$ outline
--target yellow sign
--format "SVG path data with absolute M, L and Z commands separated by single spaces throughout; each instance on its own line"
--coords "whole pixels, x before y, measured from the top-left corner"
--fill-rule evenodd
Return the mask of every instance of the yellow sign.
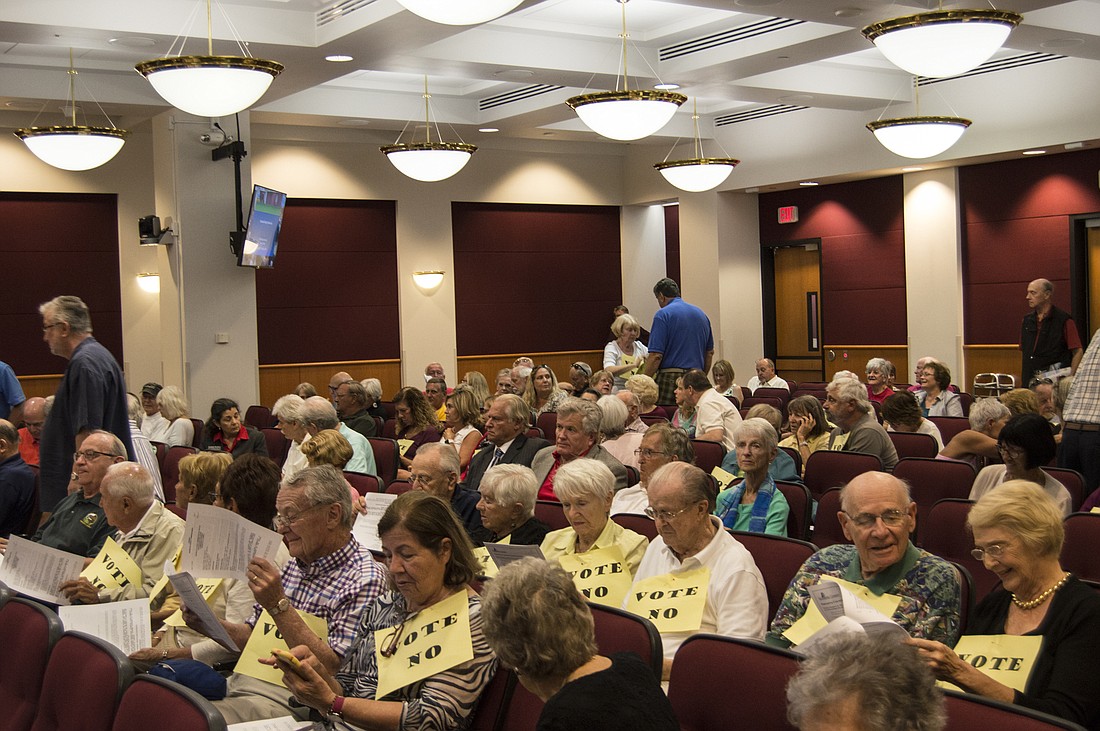
M 628 594 L 625 609 L 652 622 L 661 634 L 697 631 L 701 627 L 710 578 L 710 570 L 706 566 L 693 570 L 656 576 L 635 582 Z
M 375 631 L 374 636 L 378 675 L 376 698 L 380 700 L 394 691 L 473 659 L 473 652 L 469 616 L 467 591 L 460 591 L 410 617 L 400 625 Z M 391 656 L 385 657 L 383 651 Z
M 414 444 L 413 440 L 405 439 L 397 439 L 396 441 L 398 446 L 401 457 L 404 457 L 409 449 Z
M 822 580 L 833 581 L 869 605 L 887 618 L 891 618 L 896 611 L 902 600 L 901 596 L 890 594 L 876 595 L 865 586 L 857 584 L 831 576 L 820 576 Z M 828 623 L 812 600 L 809 599 L 803 616 L 784 632 L 783 636 L 795 645 L 801 644 L 825 627 Z
M 80 575 L 101 590 L 116 590 L 132 584 L 137 585 L 142 583 L 143 573 L 133 559 L 109 536 L 105 542 L 103 547 L 88 567 L 83 570 Z
M 479 565 L 479 575 L 489 578 L 494 578 L 498 572 L 498 568 L 492 559 L 487 549 L 483 546 L 473 548 L 473 554 Z
M 285 687 L 282 680 L 283 672 L 274 667 L 259 663 L 257 659 L 269 657 L 273 648 L 289 651 L 289 647 L 278 629 L 274 620 L 266 610 L 263 610 L 233 671 L 250 676 L 266 682 Z M 323 640 L 327 640 L 328 629 L 326 620 L 298 609 L 298 614 L 310 630 Z
M 993 679 L 1015 690 L 1023 692 L 1037 656 L 1041 648 L 1043 637 L 1038 635 L 1017 636 L 1013 635 L 967 635 L 960 638 L 955 648 L 955 653 L 963 660 Z M 958 690 L 954 685 L 941 681 L 940 686 Z
M 154 585 L 149 594 L 150 605 L 155 605 L 157 599 L 161 593 L 166 588 L 169 583 L 169 572 L 165 570 L 160 579 Z M 182 544 L 177 550 L 170 564 L 178 571 L 182 554 Z M 166 569 L 168 565 L 166 562 Z
M 715 478 L 718 483 L 718 490 L 721 491 L 729 488 L 733 482 L 737 480 L 737 476 L 717 466 L 712 469 L 711 475 Z
M 609 606 L 620 607 L 633 582 L 629 568 L 626 564 L 621 547 L 616 544 L 606 548 L 598 549 L 579 554 L 567 554 L 560 557 L 559 563 L 562 568 L 571 575 L 577 588 L 587 600 Z
M 217 592 L 222 585 L 223 579 L 217 578 L 215 579 L 195 579 L 196 585 L 204 598 L 207 604 L 213 607 Z M 179 627 L 187 626 L 182 617 L 182 609 L 177 609 L 174 613 L 164 620 L 164 624 Z
M 620 373 L 619 377 L 625 380 L 639 372 L 640 368 L 644 361 L 639 357 L 630 355 L 623 353 L 620 357 L 620 365 L 630 365 L 634 367 L 631 369 Z

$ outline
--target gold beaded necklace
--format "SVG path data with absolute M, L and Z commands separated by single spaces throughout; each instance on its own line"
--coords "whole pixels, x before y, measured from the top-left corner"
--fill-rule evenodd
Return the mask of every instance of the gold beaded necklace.
M 1029 610 L 1038 606 L 1064 585 L 1068 580 L 1071 574 L 1067 572 L 1058 582 L 1043 592 L 1033 599 L 1026 601 L 1020 601 L 1015 593 L 1011 593 L 1011 600 L 1017 607 L 1023 610 Z

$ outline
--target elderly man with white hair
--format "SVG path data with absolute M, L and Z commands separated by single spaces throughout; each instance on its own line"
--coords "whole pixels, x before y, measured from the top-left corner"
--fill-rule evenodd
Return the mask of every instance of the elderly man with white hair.
M 829 450 L 869 453 L 879 457 L 885 470 L 892 470 L 898 461 L 897 452 L 885 429 L 879 424 L 873 413 L 873 408 L 867 397 L 866 386 L 850 371 L 841 371 L 836 374 L 826 389 L 826 400 L 824 406 L 832 422 L 838 426 L 830 433 Z
M 373 475 L 377 475 L 377 469 L 373 450 L 366 438 L 339 421 L 336 410 L 332 403 L 322 397 L 314 396 L 305 400 L 300 409 L 301 422 L 311 436 L 316 436 L 321 430 L 332 429 L 336 430 L 348 440 L 352 447 L 353 455 L 344 468 L 345 470 Z
M 649 429 L 649 425 L 641 419 L 640 414 L 641 406 L 641 402 L 638 396 L 630 390 L 624 389 L 613 394 L 621 400 L 628 410 L 628 417 L 625 429 L 626 433 L 644 433 Z
M 107 468 L 100 487 L 101 505 L 108 523 L 118 529 L 112 537 L 137 565 L 141 571 L 141 582 L 127 582 L 117 588 L 101 589 L 84 578 L 62 583 L 60 589 L 68 600 L 75 603 L 88 604 L 127 600 L 147 597 L 150 591 L 163 575 L 165 562 L 171 561 L 181 544 L 185 522 L 155 499 L 152 477 L 143 466 L 129 462 L 120 462 Z

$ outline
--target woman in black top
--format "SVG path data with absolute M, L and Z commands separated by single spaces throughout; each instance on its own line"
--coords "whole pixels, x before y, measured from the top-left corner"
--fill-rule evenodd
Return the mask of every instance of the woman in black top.
M 243 424 L 238 404 L 230 398 L 219 398 L 212 404 L 210 417 L 204 425 L 202 445 L 202 450 L 230 452 L 234 457 L 248 453 L 255 453 L 268 456 L 264 434 L 258 430 Z

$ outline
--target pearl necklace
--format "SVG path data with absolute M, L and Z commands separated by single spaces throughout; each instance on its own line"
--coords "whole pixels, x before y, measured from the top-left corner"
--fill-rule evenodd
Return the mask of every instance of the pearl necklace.
M 1017 607 L 1023 610 L 1030 610 L 1040 605 L 1055 592 L 1063 586 L 1068 580 L 1071 574 L 1067 572 L 1058 582 L 1043 592 L 1033 599 L 1026 601 L 1020 601 L 1015 593 L 1011 593 L 1011 600 Z

